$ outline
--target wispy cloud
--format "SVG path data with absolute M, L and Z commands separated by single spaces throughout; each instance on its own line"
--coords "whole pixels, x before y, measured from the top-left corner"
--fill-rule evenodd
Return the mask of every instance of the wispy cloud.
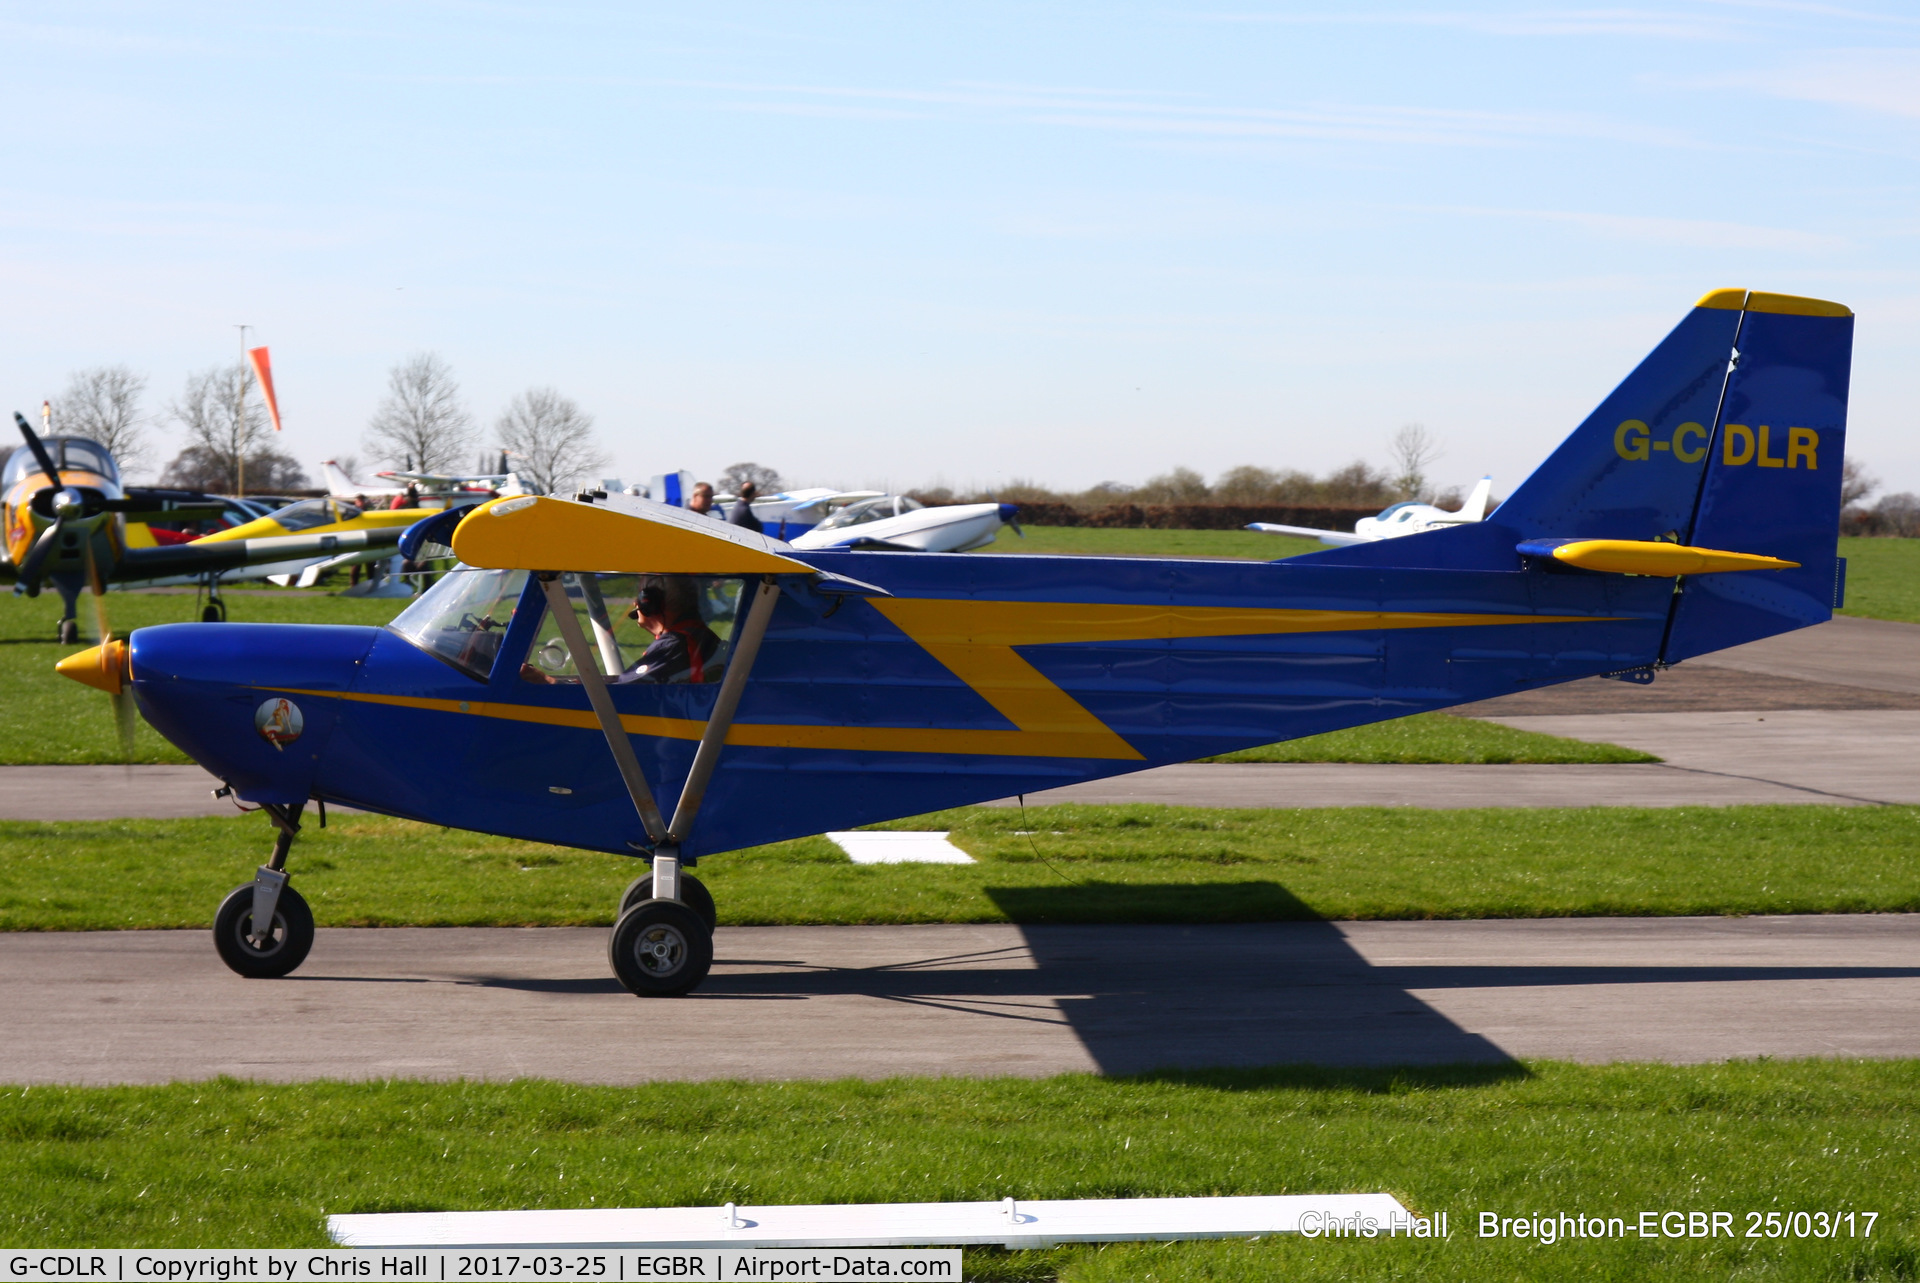
M 1587 37 L 1602 36 L 1690 41 L 1745 41 L 1790 25 L 1806 25 L 1801 19 L 1817 19 L 1830 32 L 1835 22 L 1877 27 L 1920 27 L 1920 18 L 1906 12 L 1889 12 L 1803 0 L 1693 0 L 1664 8 L 1544 8 L 1425 10 L 1328 11 L 1313 13 L 1224 12 L 1202 15 L 1203 20 L 1278 25 L 1403 26 L 1460 30 L 1489 35 L 1524 37 Z
M 1446 146 L 1512 146 L 1540 139 L 1577 137 L 1666 146 L 1692 145 L 1685 133 L 1579 113 L 1501 112 L 1441 108 L 1334 104 L 1261 107 L 1205 103 L 1190 95 L 1160 95 L 1092 88 L 1051 88 L 962 82 L 939 88 L 912 89 L 703 82 L 680 82 L 682 87 L 703 89 L 733 96 L 726 105 L 736 110 L 816 115 L 832 104 L 844 114 L 908 114 L 926 118 L 981 117 L 1072 128 L 1217 139 L 1315 140 Z
M 1704 83 L 1712 87 L 1739 87 L 1779 97 L 1838 105 L 1904 117 L 1920 117 L 1920 48 L 1837 50 L 1820 54 L 1797 64 L 1771 70 L 1731 73 L 1707 79 Z
M 1606 238 L 1689 248 L 1830 253 L 1847 247 L 1845 236 L 1733 222 L 1585 212 L 1455 206 L 1436 208 L 1433 212 L 1556 223 L 1576 227 Z
M 1223 12 L 1203 16 L 1213 21 L 1285 25 L 1407 26 L 1459 29 L 1489 35 L 1574 37 L 1613 36 L 1698 41 L 1723 41 L 1740 37 L 1739 23 L 1715 13 L 1689 14 L 1668 9 L 1593 9 L 1496 10 L 1337 12 L 1277 14 L 1250 12 Z

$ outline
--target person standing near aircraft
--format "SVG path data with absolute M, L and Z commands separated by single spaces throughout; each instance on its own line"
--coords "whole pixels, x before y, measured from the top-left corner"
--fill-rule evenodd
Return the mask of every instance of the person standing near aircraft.
M 728 517 L 729 523 L 749 530 L 756 534 L 763 533 L 762 524 L 752 511 L 752 502 L 757 496 L 757 485 L 748 480 L 739 486 L 736 500 L 732 507 Z
M 708 516 L 714 515 L 712 511 L 714 502 L 714 489 L 710 483 L 702 482 L 695 485 L 686 505 L 688 510 L 699 515 Z

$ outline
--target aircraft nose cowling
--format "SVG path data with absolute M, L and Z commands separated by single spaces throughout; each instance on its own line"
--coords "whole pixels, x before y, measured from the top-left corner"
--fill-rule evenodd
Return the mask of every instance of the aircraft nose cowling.
M 130 684 L 144 718 L 164 736 L 225 782 L 246 802 L 294 803 L 306 800 L 340 707 L 336 696 L 350 689 L 380 629 L 361 627 L 222 623 L 169 625 L 137 629 L 129 639 Z

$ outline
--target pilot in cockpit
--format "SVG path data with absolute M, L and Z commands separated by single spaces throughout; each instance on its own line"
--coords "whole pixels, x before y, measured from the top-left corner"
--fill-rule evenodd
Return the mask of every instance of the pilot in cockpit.
M 643 682 L 660 683 L 681 681 L 699 684 L 707 679 L 706 667 L 718 650 L 721 641 L 702 619 L 694 581 L 682 575 L 662 575 L 643 579 L 633 607 L 627 614 L 655 638 L 637 662 L 620 675 L 609 679 L 610 684 Z

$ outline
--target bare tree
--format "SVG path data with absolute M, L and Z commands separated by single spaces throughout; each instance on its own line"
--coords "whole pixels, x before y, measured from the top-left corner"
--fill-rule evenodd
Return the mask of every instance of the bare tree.
M 237 494 L 242 483 L 240 464 L 260 453 L 271 437 L 265 406 L 252 394 L 255 384 L 253 372 L 246 363 L 210 367 L 189 377 L 182 395 L 169 406 L 169 416 L 187 432 L 189 452 L 200 451 L 202 471 L 215 470 Z
M 98 442 L 112 453 L 124 473 L 143 462 L 146 454 L 145 419 L 139 406 L 148 380 L 123 364 L 78 370 L 70 374 L 66 391 L 54 403 L 54 427 L 59 434 L 81 436 Z
M 394 367 L 388 375 L 388 391 L 369 423 L 365 441 L 368 449 L 397 467 L 431 473 L 448 473 L 457 468 L 475 439 L 472 417 L 462 402 L 450 366 L 435 353 L 421 353 Z
M 1151 477 L 1128 497 L 1138 502 L 1167 504 L 1172 503 L 1199 503 L 1207 501 L 1211 496 L 1211 491 L 1200 474 L 1186 467 L 1177 467 L 1169 472 Z
M 720 476 L 720 488 L 724 491 L 738 494 L 740 485 L 751 482 L 763 497 L 784 490 L 784 480 L 776 469 L 752 462 L 731 464 Z
M 160 478 L 161 485 L 216 493 L 229 489 L 233 480 L 231 466 L 203 446 L 188 446 L 167 465 Z M 309 478 L 296 459 L 272 447 L 268 442 L 249 452 L 245 472 L 247 489 L 253 494 L 282 494 L 309 487 Z
M 1427 470 L 1443 453 L 1436 438 L 1419 423 L 1403 425 L 1389 442 L 1388 454 L 1395 473 L 1391 483 L 1402 499 L 1419 499 L 1425 496 L 1429 488 Z
M 1858 504 L 1870 495 L 1879 485 L 1879 479 L 1868 474 L 1862 465 L 1852 459 L 1847 459 L 1843 462 L 1841 496 L 1841 507 L 1843 511 Z
M 574 402 L 551 387 L 532 388 L 515 396 L 494 427 L 502 446 L 514 456 L 515 471 L 532 489 L 546 493 L 558 493 L 584 475 L 605 467 L 609 457 L 600 449 L 593 432 L 593 419 Z

